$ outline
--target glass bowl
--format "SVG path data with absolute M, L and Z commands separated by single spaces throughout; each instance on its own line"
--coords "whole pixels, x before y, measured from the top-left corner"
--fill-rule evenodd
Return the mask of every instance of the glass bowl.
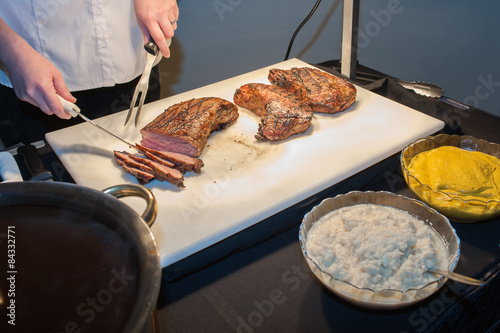
M 323 270 L 319 264 L 308 255 L 306 244 L 308 232 L 315 222 L 328 213 L 339 208 L 360 204 L 375 204 L 393 207 L 407 212 L 428 224 L 443 240 L 448 251 L 449 265 L 449 270 L 454 271 L 460 256 L 460 241 L 454 229 L 447 218 L 420 201 L 403 196 L 388 192 L 365 192 L 353 191 L 346 194 L 342 194 L 332 198 L 327 198 L 305 215 L 300 226 L 299 235 L 299 241 L 303 255 L 308 265 L 317 278 L 321 281 L 323 285 L 340 298 L 358 306 L 371 309 L 384 310 L 402 308 L 419 302 L 430 296 L 441 288 L 448 278 L 441 277 L 417 289 L 398 290 L 392 289 L 375 290 L 360 287 L 338 278 Z
M 404 148 L 400 156 L 400 162 L 405 180 L 410 189 L 423 201 L 451 219 L 455 221 L 469 223 L 489 219 L 500 215 L 500 200 L 489 200 L 485 198 L 467 199 L 449 194 L 432 188 L 418 180 L 408 169 L 411 159 L 420 153 L 426 151 L 443 146 L 453 146 L 472 151 L 479 151 L 500 158 L 500 145 L 469 136 L 440 134 L 438 135 L 416 140 Z

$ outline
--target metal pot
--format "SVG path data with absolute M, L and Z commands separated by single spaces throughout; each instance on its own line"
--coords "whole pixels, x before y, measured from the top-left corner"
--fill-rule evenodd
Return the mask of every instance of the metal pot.
M 149 228 L 153 223 L 156 217 L 157 208 L 156 201 L 152 193 L 146 188 L 142 186 L 129 184 L 116 186 L 100 191 L 68 183 L 54 182 L 16 182 L 12 183 L 0 183 L 0 236 L 5 235 L 16 239 L 10 248 L 19 251 L 31 246 L 23 241 L 21 229 L 10 226 L 11 222 L 2 211 L 15 206 L 19 207 L 46 207 L 50 209 L 57 208 L 63 211 L 68 211 L 83 214 L 103 225 L 107 230 L 111 230 L 128 244 L 137 266 L 137 279 L 134 283 L 134 299 L 130 301 L 131 312 L 125 316 L 122 332 L 136 332 L 143 329 L 147 320 L 155 309 L 161 281 L 161 271 L 159 251 L 154 237 Z M 144 213 L 140 216 L 126 204 L 116 198 L 135 196 L 145 199 L 147 204 Z M 16 277 L 18 282 L 25 277 L 25 273 L 20 267 L 20 253 L 16 257 L 12 256 L 14 265 L 9 267 L 8 273 L 14 277 L 14 283 L 6 286 L 16 289 Z M 4 305 L 14 300 L 17 310 L 14 309 L 14 320 L 16 311 L 18 320 L 23 309 L 31 304 L 20 304 L 21 301 L 4 292 L 0 297 Z M 90 307 L 81 306 L 74 309 L 76 319 L 93 319 Z M 115 295 L 108 290 L 102 289 L 96 298 L 101 299 L 103 304 Z M 80 328 L 78 322 L 64 322 L 65 330 Z M 113 293 L 120 286 L 117 281 L 110 281 Z M 72 293 L 72 290 L 58 290 L 61 295 Z M 94 317 L 103 306 L 98 307 L 94 306 Z M 87 310 L 87 316 L 78 318 L 78 310 L 83 315 Z M 7 240 L 0 239 L 0 243 L 7 244 Z M 67 251 L 62 247 L 59 251 Z

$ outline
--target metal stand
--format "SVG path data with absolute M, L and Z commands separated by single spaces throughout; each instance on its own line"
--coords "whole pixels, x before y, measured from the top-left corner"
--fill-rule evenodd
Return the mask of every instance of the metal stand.
M 357 48 L 358 40 L 359 14 L 359 8 L 360 0 L 344 0 L 343 9 L 343 21 L 342 40 L 341 63 L 341 73 L 352 80 L 355 80 L 356 76 L 356 71 L 358 47 Z

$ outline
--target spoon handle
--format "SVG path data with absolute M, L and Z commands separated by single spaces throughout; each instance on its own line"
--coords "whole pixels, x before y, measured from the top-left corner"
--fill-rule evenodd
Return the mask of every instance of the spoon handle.
M 459 274 L 449 271 L 442 270 L 438 269 L 428 269 L 429 272 L 435 274 L 444 276 L 452 280 L 466 284 L 480 286 L 484 284 L 486 282 L 472 278 Z

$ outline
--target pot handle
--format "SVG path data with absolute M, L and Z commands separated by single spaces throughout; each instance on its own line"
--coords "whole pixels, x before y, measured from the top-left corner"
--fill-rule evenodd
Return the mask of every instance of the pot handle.
M 152 226 L 156 218 L 157 214 L 157 202 L 153 194 L 150 190 L 143 186 L 131 184 L 124 184 L 110 187 L 101 191 L 116 198 L 119 198 L 131 196 L 136 196 L 145 199 L 147 204 L 146 208 L 141 217 L 146 223 L 150 227 Z

